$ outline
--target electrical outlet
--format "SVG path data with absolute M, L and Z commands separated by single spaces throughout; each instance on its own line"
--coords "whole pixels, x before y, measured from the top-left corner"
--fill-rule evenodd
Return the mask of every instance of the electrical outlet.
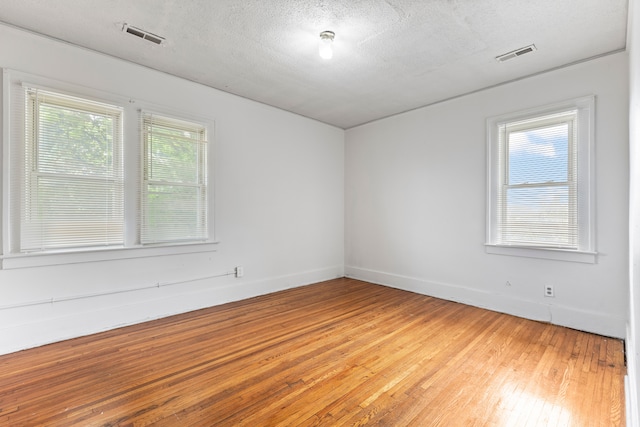
M 242 266 L 238 266 L 236 267 L 235 268 L 235 276 L 236 278 L 240 278 L 243 277 L 244 273 L 244 270 Z
M 554 287 L 551 285 L 545 285 L 544 289 L 544 293 L 545 297 L 555 297 L 554 291 Z

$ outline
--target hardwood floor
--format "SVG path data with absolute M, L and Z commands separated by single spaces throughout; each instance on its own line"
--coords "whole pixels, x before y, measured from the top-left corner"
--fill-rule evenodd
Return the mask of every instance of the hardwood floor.
M 616 340 L 349 279 L 338 279 L 37 348 L 0 357 L 0 426 L 143 426 L 361 426 L 624 426 L 623 376 L 625 372 L 622 342 Z

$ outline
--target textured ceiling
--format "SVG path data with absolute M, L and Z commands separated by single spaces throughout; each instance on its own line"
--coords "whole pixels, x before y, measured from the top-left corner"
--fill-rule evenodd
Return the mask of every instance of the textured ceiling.
M 627 15 L 627 0 L 299 0 L 0 0 L 0 21 L 156 69 L 343 128 L 347 128 L 505 82 L 625 48 Z M 319 32 L 330 29 L 336 33 L 333 60 L 322 60 L 318 54 Z M 166 38 L 165 46 L 158 46 L 122 32 L 124 22 Z M 533 43 L 539 50 L 504 63 L 495 61 L 496 56 Z

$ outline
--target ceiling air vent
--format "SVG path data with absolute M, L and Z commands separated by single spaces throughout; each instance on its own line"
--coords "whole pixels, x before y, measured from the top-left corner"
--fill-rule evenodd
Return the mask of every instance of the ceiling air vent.
M 158 45 L 160 45 L 166 40 L 162 37 L 154 34 L 144 30 L 129 25 L 125 23 L 123 26 L 122 31 L 133 35 Z
M 497 61 L 502 62 L 512 59 L 537 50 L 534 44 L 524 47 L 518 49 L 498 56 L 496 58 Z

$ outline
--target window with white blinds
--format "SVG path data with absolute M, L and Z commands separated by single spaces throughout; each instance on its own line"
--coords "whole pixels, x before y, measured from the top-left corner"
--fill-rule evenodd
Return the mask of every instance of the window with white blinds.
M 20 232 L 20 251 L 24 253 L 69 248 L 92 247 L 106 247 L 123 244 L 124 212 L 123 195 L 122 122 L 122 109 L 116 106 L 25 86 L 24 141 L 24 173 L 20 176 L 24 179 L 16 185 L 22 189 Z
M 577 249 L 578 232 L 577 227 L 577 213 L 576 134 L 575 130 L 576 110 L 516 122 L 505 123 L 499 126 L 500 154 L 503 171 L 499 187 L 498 212 L 498 244 L 508 244 Z
M 593 207 L 593 198 L 591 186 L 591 162 L 593 98 L 587 97 L 565 103 L 528 112 L 488 119 L 489 176 L 487 244 L 495 246 L 563 251 L 594 252 Z
M 2 85 L 4 136 L 1 174 L 5 187 L 5 201 L 2 205 L 2 231 L 0 235 L 0 269 L 6 269 L 213 251 L 217 243 L 213 237 L 213 176 L 209 160 L 212 150 L 208 135 L 213 133 L 213 120 L 204 118 L 191 120 L 193 112 L 166 113 L 172 109 L 162 105 L 4 68 Z
M 144 111 L 141 114 L 141 121 L 143 152 L 143 177 L 141 201 L 140 241 L 143 245 L 172 242 L 204 241 L 208 239 L 207 164 L 207 130 L 205 125 Z

